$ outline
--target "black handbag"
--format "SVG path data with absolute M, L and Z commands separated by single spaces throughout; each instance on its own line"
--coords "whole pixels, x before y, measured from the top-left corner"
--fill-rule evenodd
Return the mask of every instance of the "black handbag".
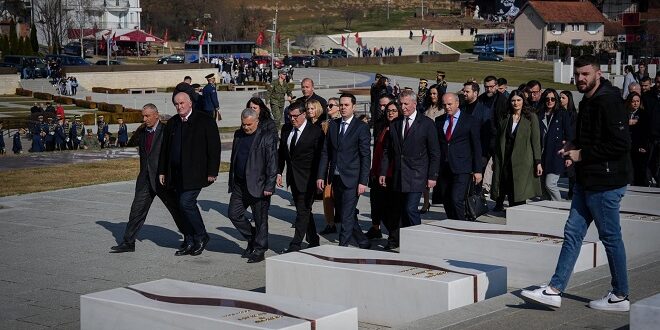
M 477 193 L 474 185 L 471 181 L 468 186 L 467 196 L 465 202 L 465 207 L 466 219 L 470 221 L 475 221 L 480 216 L 487 213 L 489 210 L 485 196 L 483 194 L 483 190 L 481 193 Z

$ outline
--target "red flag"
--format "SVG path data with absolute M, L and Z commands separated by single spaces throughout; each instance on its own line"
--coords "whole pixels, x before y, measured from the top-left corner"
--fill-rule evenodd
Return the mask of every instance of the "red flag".
M 421 44 L 423 44 L 427 38 L 426 34 L 424 34 L 422 35 Z
M 341 41 L 341 46 L 344 47 L 345 47 L 346 39 L 342 34 Z
M 104 35 L 100 36 L 102 37 L 102 41 L 104 42 L 100 43 L 99 47 L 101 51 L 104 51 L 107 43 L 107 41 Z
M 200 46 L 204 44 L 204 40 L 206 36 L 206 30 L 205 32 L 204 30 L 200 36 L 199 43 Z
M 276 47 L 278 47 L 279 48 L 281 44 L 281 36 L 279 30 L 276 34 Z
M 362 46 L 362 41 L 360 37 L 359 38 L 359 33 L 358 31 L 355 35 L 355 41 L 357 45 Z
M 262 30 L 258 35 L 256 40 L 256 44 L 257 46 L 261 46 L 263 43 L 265 38 L 264 33 Z
M 168 29 L 166 28 L 163 39 L 165 41 L 163 42 L 168 42 Z

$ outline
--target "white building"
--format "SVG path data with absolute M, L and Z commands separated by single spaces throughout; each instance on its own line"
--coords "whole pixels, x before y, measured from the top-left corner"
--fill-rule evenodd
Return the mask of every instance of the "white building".
M 140 16 L 142 9 L 140 6 L 140 0 L 62 0 L 65 1 L 65 8 L 69 8 L 71 15 L 75 16 L 80 9 L 82 3 L 86 16 L 89 15 L 85 28 L 93 28 L 95 23 L 97 29 L 141 29 L 141 20 Z

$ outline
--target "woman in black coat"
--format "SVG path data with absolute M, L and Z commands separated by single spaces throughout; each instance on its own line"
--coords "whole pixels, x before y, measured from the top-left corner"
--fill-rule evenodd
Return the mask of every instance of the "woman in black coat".
M 629 130 L 631 138 L 631 157 L 633 172 L 632 185 L 639 186 L 649 186 L 647 171 L 649 148 L 650 119 L 648 113 L 643 107 L 640 94 L 633 92 L 628 95 L 625 104 L 626 109 L 629 113 Z
M 246 108 L 250 108 L 256 111 L 259 116 L 259 126 L 265 131 L 274 134 L 277 138 L 278 132 L 270 110 L 266 106 L 262 99 L 258 97 L 253 97 L 246 103 Z
M 562 110 L 559 94 L 556 90 L 549 88 L 542 93 L 541 100 L 543 105 L 538 113 L 542 152 L 541 159 L 541 163 L 544 170 L 541 181 L 546 197 L 554 201 L 560 201 L 562 198 L 557 184 L 559 179 L 565 172 L 565 160 L 558 153 L 564 146 L 568 142 L 572 141 L 574 135 L 572 127 L 571 119 L 567 111 Z

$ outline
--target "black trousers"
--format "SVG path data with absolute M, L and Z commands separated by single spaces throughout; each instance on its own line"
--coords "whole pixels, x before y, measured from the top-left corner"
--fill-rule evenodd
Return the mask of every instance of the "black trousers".
M 198 242 L 202 241 L 207 234 L 197 203 L 197 198 L 201 191 L 201 189 L 186 190 L 177 189 L 176 191 L 180 213 L 182 218 L 182 226 L 181 230 L 184 235 L 184 239 L 188 243 Z
M 248 246 L 254 248 L 254 253 L 264 254 L 268 247 L 268 212 L 271 198 L 263 196 L 258 198 L 251 196 L 245 182 L 241 182 L 236 180 L 233 184 L 228 210 L 228 217 L 235 227 L 248 242 Z M 250 206 L 252 213 L 255 226 L 254 228 L 245 216 L 245 211 Z
M 379 193 L 382 206 L 381 212 L 384 212 L 383 222 L 388 232 L 388 243 L 399 245 L 399 230 L 402 225 L 402 219 L 403 205 L 402 201 L 403 199 L 402 193 L 383 188 Z M 409 221 L 406 217 L 404 227 L 408 226 Z
M 339 176 L 335 176 L 333 179 L 332 184 L 333 193 L 335 201 L 335 216 L 341 219 L 341 221 L 335 221 L 342 223 L 339 238 L 339 246 L 348 246 L 353 239 L 359 247 L 365 247 L 370 245 L 369 240 L 363 232 L 358 223 L 355 210 L 358 202 L 357 187 L 346 187 Z
M 441 171 L 440 190 L 446 215 L 448 219 L 465 220 L 465 201 L 468 185 L 473 183 L 470 179 L 472 175 L 468 173 L 466 174 L 454 174 L 449 168 L 449 166 L 443 166 Z
M 183 224 L 175 192 L 171 190 L 154 191 L 149 184 L 140 183 L 136 183 L 134 198 L 130 210 L 129 219 L 124 232 L 123 241 L 127 243 L 134 244 L 137 234 L 143 225 L 148 214 L 150 208 L 155 197 L 158 196 L 171 214 L 179 231 L 183 233 L 185 225 Z
M 292 190 L 293 201 L 296 208 L 295 232 L 292 240 L 290 243 L 290 248 L 300 248 L 304 237 L 307 236 L 307 242 L 311 245 L 319 245 L 319 236 L 317 233 L 312 211 L 312 207 L 314 200 L 314 190 L 307 188 L 312 191 L 302 192 L 298 191 L 294 186 L 291 186 Z
M 630 154 L 632 162 L 633 170 L 633 180 L 631 184 L 635 186 L 639 186 L 648 187 L 649 185 L 648 169 L 649 157 L 649 150 L 643 154 L 637 150 L 632 150 Z

